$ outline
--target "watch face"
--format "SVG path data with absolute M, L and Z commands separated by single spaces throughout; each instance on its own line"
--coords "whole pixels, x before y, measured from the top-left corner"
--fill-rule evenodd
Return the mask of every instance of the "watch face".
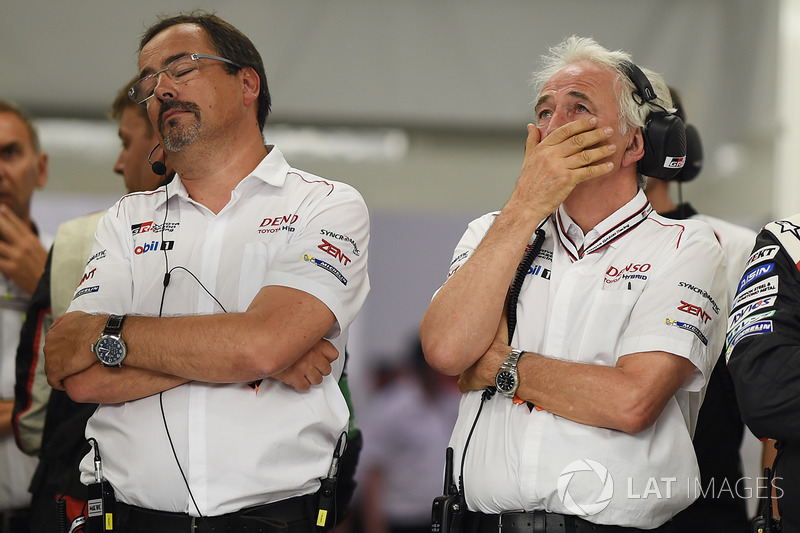
M 124 358 L 126 354 L 126 348 L 122 340 L 118 338 L 110 336 L 102 336 L 95 344 L 94 349 L 95 353 L 100 361 L 105 365 L 110 365 L 114 366 L 119 364 Z
M 517 381 L 515 375 L 511 372 L 507 370 L 503 370 L 497 374 L 495 380 L 497 389 L 502 393 L 509 393 L 514 390 Z

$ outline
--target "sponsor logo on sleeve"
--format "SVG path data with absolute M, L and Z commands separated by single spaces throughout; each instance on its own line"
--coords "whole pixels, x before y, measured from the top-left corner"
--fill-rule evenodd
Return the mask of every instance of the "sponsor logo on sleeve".
M 758 266 L 746 272 L 741 279 L 738 286 L 737 295 L 745 288 L 754 281 L 764 276 L 773 272 L 775 264 L 773 262 Z
M 466 258 L 470 255 L 470 251 L 465 251 L 454 258 L 451 262 L 450 266 L 452 267 L 453 265 Z
M 678 311 L 681 311 L 698 317 L 702 320 L 704 324 L 713 318 L 705 311 L 700 306 L 689 303 L 685 301 L 681 300 L 681 302 L 677 308 Z
M 686 289 L 700 296 L 705 299 L 710 303 L 715 314 L 720 314 L 720 308 L 713 298 L 706 290 L 686 282 L 682 281 L 678 283 L 679 287 Z
M 348 256 L 346 256 L 342 250 L 323 238 L 322 243 L 318 245 L 317 249 L 319 249 L 338 260 L 342 265 L 346 266 L 351 260 Z
M 347 285 L 347 280 L 341 273 L 341 272 L 332 265 L 324 261 L 317 259 L 312 256 L 308 254 L 303 254 L 303 261 L 309 262 L 317 266 L 326 270 L 335 276 L 343 285 Z
M 352 245 L 353 249 L 352 253 L 356 256 L 360 256 L 360 251 L 357 244 L 355 240 L 350 237 L 346 235 L 337 233 L 324 229 L 320 229 L 320 234 L 330 239 L 348 242 Z
M 776 296 L 767 296 L 769 297 L 761 298 L 743 307 L 730 315 L 728 322 L 728 330 L 730 330 L 732 326 L 753 313 L 758 310 L 773 306 L 776 300 Z
M 772 276 L 764 280 L 763 280 L 741 292 L 737 295 L 732 304 L 732 309 L 735 309 L 740 306 L 753 300 L 761 298 L 770 295 L 777 294 L 779 282 L 778 276 Z
M 87 265 L 92 262 L 97 260 L 98 261 L 106 257 L 107 251 L 106 249 L 105 249 L 98 252 L 90 257 L 87 262 Z
M 748 268 L 753 265 L 764 261 L 771 260 L 776 256 L 780 246 L 774 245 L 769 245 L 761 248 L 752 253 L 747 263 L 745 268 Z
M 781 233 L 790 233 L 800 240 L 800 227 L 790 221 L 784 220 L 774 222 L 781 227 Z
M 774 310 L 752 315 L 743 319 L 738 323 L 732 324 L 726 335 L 726 343 L 730 344 L 742 331 L 748 328 L 755 323 L 764 321 L 765 319 L 770 318 L 775 315 L 776 311 Z
M 96 273 L 96 268 L 94 268 L 89 271 L 84 273 L 84 274 L 78 286 L 79 288 L 86 281 L 94 277 L 95 271 Z
M 99 290 L 99 286 L 92 286 L 80 290 L 76 292 L 73 298 L 73 300 L 78 298 L 86 294 L 98 292 Z
M 758 335 L 768 333 L 772 333 L 773 329 L 773 324 L 771 320 L 764 321 L 753 324 L 739 332 L 729 343 L 725 352 L 726 360 L 729 360 L 731 354 L 736 344 L 745 338 L 754 335 Z
M 685 322 L 674 320 L 675 319 L 665 318 L 665 324 L 669 326 L 676 327 L 688 331 L 692 333 L 701 341 L 703 345 L 708 345 L 708 339 L 697 326 Z

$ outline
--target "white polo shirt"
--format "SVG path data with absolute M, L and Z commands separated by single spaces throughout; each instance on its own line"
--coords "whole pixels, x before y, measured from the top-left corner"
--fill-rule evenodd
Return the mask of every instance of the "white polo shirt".
M 327 473 L 338 436 L 347 428 L 349 412 L 338 385 L 349 327 L 368 294 L 367 259 L 370 220 L 363 200 L 354 188 L 291 168 L 277 148 L 271 145 L 269 155 L 233 190 L 230 202 L 217 215 L 191 199 L 177 176 L 166 189 L 130 194 L 122 198 L 99 223 L 92 255 L 69 311 L 159 316 L 165 271 L 169 268 L 172 276 L 165 293 L 162 316 L 244 312 L 262 286 L 274 285 L 292 287 L 316 296 L 332 310 L 337 321 L 326 337 L 340 350 L 331 375 L 305 393 L 274 380 L 266 378 L 257 391 L 245 384 L 217 384 L 191 382 L 163 393 L 163 414 L 181 467 L 202 515 L 216 515 L 313 492 Z M 168 440 L 158 394 L 141 400 L 99 407 L 87 424 L 86 435 L 98 441 L 105 474 L 122 502 L 152 509 L 197 514 Z M 94 480 L 91 452 L 81 463 L 83 483 Z M 175 342 L 167 336 L 163 343 Z
M 727 312 L 723 253 L 708 224 L 694 221 L 672 221 L 656 215 L 641 190 L 631 201 L 584 236 L 562 207 L 545 222 L 546 239 L 524 282 L 517 309 L 518 322 L 511 345 L 521 349 L 568 361 L 613 366 L 622 355 L 660 350 L 688 358 L 697 369 L 671 399 L 653 426 L 636 434 L 584 425 L 496 395 L 486 402 L 468 447 L 464 470 L 465 493 L 469 509 L 489 513 L 516 510 L 540 510 L 581 516 L 595 523 L 648 528 L 658 527 L 700 495 L 699 474 L 691 439 L 704 388 L 722 346 Z M 462 398 L 458 420 L 451 439 L 456 463 L 454 472 L 459 472 L 464 445 L 479 408 L 481 392 L 470 392 Z M 493 213 L 472 222 L 455 251 L 450 273 L 467 261 L 496 217 Z

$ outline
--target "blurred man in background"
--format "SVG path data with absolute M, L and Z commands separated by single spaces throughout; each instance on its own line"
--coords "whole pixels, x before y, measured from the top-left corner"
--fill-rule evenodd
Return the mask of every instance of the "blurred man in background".
M 45 186 L 48 176 L 48 155 L 41 150 L 37 131 L 32 120 L 21 108 L 7 101 L 0 101 L 0 277 L 4 293 L 0 303 L 0 532 L 27 531 L 29 516 L 30 495 L 26 489 L 37 462 L 36 458 L 24 455 L 16 446 L 12 432 L 12 417 L 15 376 L 15 355 L 26 308 L 45 266 L 50 238 L 39 233 L 30 215 L 31 200 L 34 190 Z

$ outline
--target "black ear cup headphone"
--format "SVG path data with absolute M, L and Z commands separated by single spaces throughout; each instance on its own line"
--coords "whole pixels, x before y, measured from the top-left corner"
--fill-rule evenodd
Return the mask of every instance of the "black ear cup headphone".
M 670 113 L 664 108 L 654 102 L 651 104 L 661 109 L 652 111 L 647 116 L 643 130 L 644 146 L 644 156 L 638 161 L 637 166 L 639 173 L 649 177 L 668 180 L 675 177 L 685 165 L 687 152 L 686 130 L 682 121 L 677 115 Z M 634 98 L 640 106 L 651 102 L 657 97 L 648 79 L 638 66 L 628 61 L 622 61 L 620 66 L 635 87 Z
M 670 87 L 670 94 L 673 102 L 673 106 L 677 109 L 675 113 L 684 123 L 686 136 L 686 161 L 684 167 L 673 177 L 669 181 L 680 183 L 688 182 L 696 178 L 702 169 L 703 165 L 703 150 L 701 141 L 698 130 L 692 125 L 687 123 L 685 112 L 680 96 L 676 90 Z

